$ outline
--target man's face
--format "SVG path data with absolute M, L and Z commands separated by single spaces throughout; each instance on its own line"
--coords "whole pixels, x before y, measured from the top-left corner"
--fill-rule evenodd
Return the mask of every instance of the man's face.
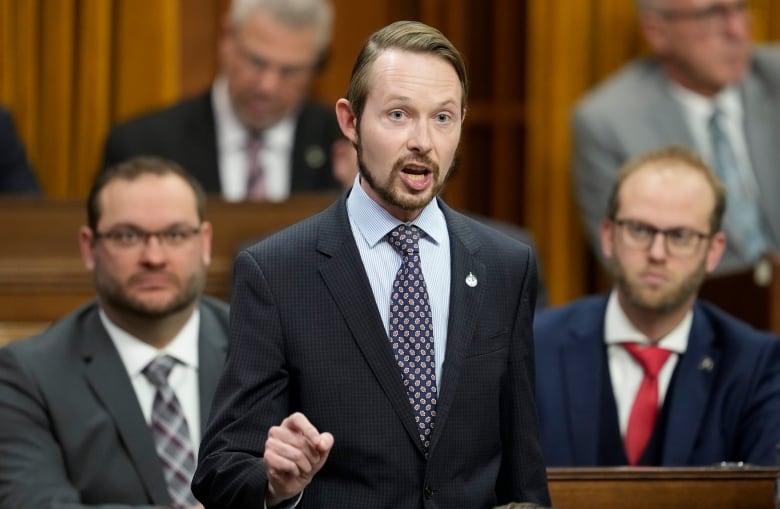
M 647 38 L 654 50 L 663 58 L 666 71 L 670 78 L 692 91 L 711 97 L 725 87 L 741 80 L 749 67 L 751 48 L 749 28 L 750 18 L 746 0 L 656 0 L 657 12 L 651 12 L 643 16 L 643 24 Z
M 639 224 L 659 230 L 680 229 L 710 235 L 710 218 L 715 202 L 714 193 L 704 176 L 680 164 L 665 166 L 655 163 L 640 169 L 625 180 L 619 194 L 619 208 L 615 221 L 606 220 L 601 228 L 602 248 L 612 271 L 621 304 L 626 311 L 664 315 L 686 310 L 693 302 L 706 274 L 714 270 L 725 246 L 725 236 L 719 232 L 711 238 L 696 237 L 691 244 L 697 246 L 683 255 L 668 252 L 667 245 L 671 242 L 679 243 L 680 239 L 669 239 L 657 232 L 647 248 L 639 247 L 632 237 L 631 224 Z
M 454 163 L 462 126 L 462 89 L 457 75 L 451 64 L 439 56 L 393 50 L 388 50 L 379 55 L 372 65 L 369 90 L 361 120 L 355 118 L 347 101 L 343 99 L 338 102 L 337 109 L 340 123 L 345 134 L 357 147 L 362 186 L 372 198 L 394 216 L 404 221 L 413 220 L 440 191 Z
M 264 11 L 257 11 L 249 16 L 240 27 L 228 26 L 223 37 L 221 49 L 222 67 L 227 80 L 229 93 L 234 110 L 241 121 L 248 129 L 261 130 L 271 126 L 294 111 L 306 99 L 320 53 L 317 44 L 317 29 L 313 27 L 294 28 L 284 25 Z
M 96 233 L 84 226 L 79 234 L 82 256 L 88 269 L 92 271 L 99 300 L 109 314 L 156 319 L 168 316 L 194 306 L 205 285 L 206 269 L 210 262 L 211 238 L 211 225 L 199 221 L 194 193 L 184 180 L 174 175 L 145 175 L 133 180 L 118 179 L 109 183 L 99 194 L 101 215 Z M 191 233 L 185 240 L 172 242 L 159 236 L 152 236 L 131 246 L 123 245 L 114 238 L 106 238 L 104 234 L 131 234 L 150 232 L 180 232 Z

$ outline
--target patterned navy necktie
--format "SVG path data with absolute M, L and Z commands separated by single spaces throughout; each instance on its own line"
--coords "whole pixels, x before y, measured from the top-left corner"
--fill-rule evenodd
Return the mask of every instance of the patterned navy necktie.
M 420 438 L 426 450 L 430 445 L 431 434 L 435 424 L 437 396 L 432 318 L 427 291 L 420 264 L 419 247 L 419 239 L 423 234 L 419 228 L 402 224 L 387 234 L 388 241 L 402 256 L 402 262 L 393 284 L 390 307 L 389 322 L 389 337 L 393 351 L 413 412 Z
M 168 377 L 173 367 L 177 362 L 172 356 L 158 356 L 144 368 L 143 373 L 156 390 L 154 399 L 150 426 L 167 485 L 174 509 L 185 509 L 197 504 L 190 487 L 196 464 L 191 440 L 186 420 L 181 406 L 173 390 L 168 383 Z

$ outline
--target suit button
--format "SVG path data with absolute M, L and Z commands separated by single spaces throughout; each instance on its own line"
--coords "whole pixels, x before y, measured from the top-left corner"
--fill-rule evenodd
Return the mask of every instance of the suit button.
M 432 498 L 434 491 L 428 484 L 424 488 L 424 499 L 429 500 Z

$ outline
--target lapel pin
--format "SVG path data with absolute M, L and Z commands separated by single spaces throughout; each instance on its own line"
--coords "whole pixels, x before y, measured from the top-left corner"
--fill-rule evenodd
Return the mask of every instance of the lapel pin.
M 477 286 L 478 282 L 477 278 L 470 271 L 465 280 L 466 285 L 471 288 L 473 288 Z
M 308 166 L 312 169 L 318 169 L 324 166 L 326 162 L 327 157 L 325 152 L 320 146 L 316 145 L 311 145 L 306 148 L 304 152 L 304 158 Z
M 714 368 L 714 362 L 711 357 L 707 356 L 705 356 L 700 362 L 698 368 L 700 371 L 711 372 Z

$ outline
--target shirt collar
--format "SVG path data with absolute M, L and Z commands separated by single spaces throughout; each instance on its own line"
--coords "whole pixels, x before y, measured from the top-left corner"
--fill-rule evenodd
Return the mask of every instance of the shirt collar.
M 650 340 L 632 324 L 619 303 L 617 293 L 614 289 L 609 296 L 605 318 L 605 343 L 609 345 L 631 342 L 647 345 L 653 344 Z M 685 353 L 691 328 L 693 313 L 690 309 L 679 324 L 668 334 L 659 340 L 656 345 L 679 354 Z
M 403 222 L 394 217 L 380 205 L 370 198 L 360 184 L 361 176 L 357 175 L 347 200 L 347 206 L 348 214 L 354 222 L 360 234 L 369 246 L 373 248 L 381 241 L 383 241 L 387 233 Z M 414 224 L 426 233 L 426 238 L 438 246 L 447 234 L 446 221 L 438 203 L 438 199 L 433 199 L 422 211 L 420 215 L 409 224 Z
M 199 310 L 196 308 L 188 320 L 171 342 L 162 349 L 158 349 L 130 334 L 111 321 L 105 311 L 100 309 L 100 318 L 117 350 L 124 365 L 131 378 L 139 373 L 156 357 L 167 354 L 173 357 L 183 364 L 197 370 L 199 364 L 198 360 Z
M 714 107 L 718 107 L 727 117 L 737 119 L 741 118 L 742 112 L 742 108 L 739 91 L 738 87 L 733 85 L 725 88 L 712 98 L 701 95 L 681 86 L 674 82 L 670 82 L 670 89 L 673 96 L 688 110 L 698 117 L 708 119 L 712 113 Z

